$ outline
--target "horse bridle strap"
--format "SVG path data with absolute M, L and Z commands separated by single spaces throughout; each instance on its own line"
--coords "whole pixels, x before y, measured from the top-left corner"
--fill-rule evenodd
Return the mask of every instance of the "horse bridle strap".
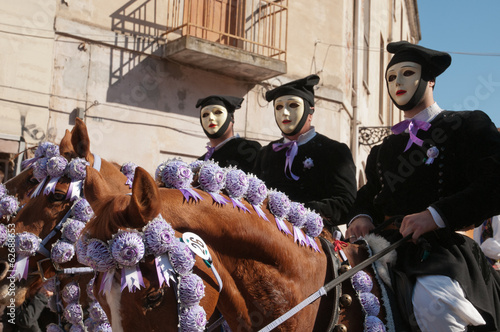
M 358 272 L 370 265 L 374 262 L 400 246 L 412 237 L 413 233 L 402 238 L 393 244 L 383 249 L 378 253 L 365 260 L 340 276 L 331 281 L 322 287 L 317 291 L 301 302 L 284 314 L 263 328 L 258 332 L 268 332 L 275 328 L 320 297 L 325 295 L 335 287 L 351 277 Z

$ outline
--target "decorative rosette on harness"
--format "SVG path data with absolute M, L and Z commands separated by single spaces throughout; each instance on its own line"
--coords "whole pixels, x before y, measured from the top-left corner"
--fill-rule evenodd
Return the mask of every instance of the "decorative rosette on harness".
M 265 184 L 262 180 L 258 178 L 254 175 L 250 174 L 248 177 L 249 183 L 247 191 L 245 195 L 246 199 L 252 206 L 259 216 L 260 217 L 268 221 L 269 220 L 261 208 L 263 201 L 267 198 L 268 192 L 267 188 Z
M 289 211 L 291 207 L 291 202 L 287 195 L 279 191 L 271 190 L 268 194 L 268 202 L 269 208 L 272 213 L 275 217 L 276 222 L 279 230 L 287 234 L 292 235 L 288 228 L 284 222 L 284 218 L 287 216 Z
M 124 163 L 121 168 L 121 171 L 127 178 L 126 184 L 129 185 L 129 188 L 132 188 L 132 186 L 135 174 L 135 171 L 138 166 L 135 163 L 131 162 L 126 162 L 128 163 Z
M 307 215 L 308 211 L 307 210 L 302 203 L 292 202 L 291 207 L 288 214 L 288 220 L 293 226 L 294 242 L 298 242 L 301 246 L 308 245 L 309 243 L 304 234 L 300 228 L 306 223 L 307 219 Z
M 28 168 L 41 158 L 45 157 L 47 152 L 48 149 L 50 154 L 52 152 L 51 158 L 53 156 L 54 156 L 53 152 L 56 151 L 58 156 L 59 152 L 59 147 L 56 145 L 52 143 L 48 142 L 42 142 L 37 148 L 35 151 L 35 157 L 33 158 L 22 161 L 21 165 L 22 169 L 24 169 Z
M 15 279 L 20 280 L 27 279 L 28 274 L 29 260 L 29 256 L 35 256 L 40 247 L 41 239 L 37 236 L 31 233 L 27 232 L 16 234 L 15 238 L 15 242 L 16 260 L 14 267 L 11 273 L 11 277 Z
M 202 189 L 210 194 L 215 202 L 222 205 L 228 202 L 220 193 L 221 190 L 224 189 L 225 183 L 225 171 L 216 163 L 210 161 L 206 161 L 200 168 L 198 175 L 198 181 Z
M 323 220 L 321 216 L 317 213 L 308 209 L 308 212 L 306 216 L 306 221 L 303 228 L 306 234 L 306 239 L 309 243 L 310 247 L 319 252 L 320 251 L 314 239 L 315 237 L 319 236 L 323 229 Z
M 173 159 L 164 164 L 159 165 L 163 170 L 156 172 L 160 174 L 161 180 L 167 188 L 172 188 L 180 190 L 184 196 L 184 197 L 188 203 L 191 198 L 196 202 L 201 199 L 204 199 L 192 188 L 191 184 L 193 180 L 193 173 L 189 167 L 186 163 L 179 159 Z
M 68 165 L 68 175 L 71 180 L 70 186 L 68 190 L 67 196 L 72 202 L 82 195 L 81 194 L 83 183 L 86 177 L 86 167 L 90 165 L 85 159 L 81 158 L 73 158 Z
M 49 158 L 46 165 L 47 169 L 47 174 L 50 178 L 50 179 L 45 187 L 44 191 L 44 195 L 47 195 L 51 193 L 54 193 L 56 185 L 61 177 L 66 174 L 65 173 L 68 162 L 64 157 L 59 155 Z M 38 195 L 39 190 L 36 190 L 36 194 L 34 196 Z
M 353 287 L 357 294 L 361 304 L 363 310 L 365 314 L 364 331 L 372 332 L 370 331 L 384 332 L 386 331 L 384 323 L 377 317 L 380 311 L 380 303 L 378 299 L 375 295 L 371 293 L 373 286 L 373 281 L 367 273 L 363 271 L 359 271 L 351 277 L 351 282 Z
M 2 186 L 4 194 L 0 198 L 0 218 L 4 216 L 10 216 L 14 215 L 17 211 L 19 207 L 19 202 L 16 197 L 6 194 L 7 190 L 5 188 L 1 183 L 0 185 Z
M 233 208 L 237 207 L 243 211 L 250 212 L 247 207 L 245 207 L 241 200 L 247 192 L 249 185 L 249 180 L 247 176 L 244 171 L 234 168 L 228 168 L 226 174 L 225 189 L 233 204 Z
M 110 249 L 112 256 L 122 270 L 121 288 L 122 292 L 125 287 L 127 287 L 131 293 L 142 287 L 139 286 L 145 287 L 141 272 L 138 265 L 139 261 L 144 257 L 145 249 L 143 234 L 138 232 L 129 230 L 130 231 L 119 231 L 110 242 Z

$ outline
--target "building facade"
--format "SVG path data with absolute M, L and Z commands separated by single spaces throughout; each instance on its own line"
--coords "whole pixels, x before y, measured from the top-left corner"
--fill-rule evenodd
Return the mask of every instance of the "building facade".
M 92 152 L 120 164 L 133 161 L 153 174 L 159 163 L 177 156 L 189 162 L 204 153 L 207 140 L 201 128 L 196 101 L 213 93 L 245 97 L 242 108 L 235 112 L 235 132 L 264 144 L 281 136 L 274 120 L 273 107 L 264 98 L 265 92 L 273 87 L 315 73 L 322 79 L 316 89 L 316 111 L 312 122 L 317 131 L 350 146 L 357 166 L 360 185 L 364 182 L 364 163 L 371 144 L 376 144 L 377 135 L 384 135 L 388 127 L 401 119 L 400 111 L 394 108 L 388 96 L 384 78 L 385 68 L 390 58 L 384 47 L 388 42 L 402 40 L 417 43 L 421 38 L 416 0 L 334 0 L 330 1 L 250 0 L 191 0 L 115 1 L 28 0 L 4 4 L 0 17 L 0 38 L 2 66 L 0 77 L 0 170 L 10 177 L 19 170 L 17 153 L 47 140 L 58 144 L 66 131 L 72 129 L 76 117 L 82 118 L 88 126 Z

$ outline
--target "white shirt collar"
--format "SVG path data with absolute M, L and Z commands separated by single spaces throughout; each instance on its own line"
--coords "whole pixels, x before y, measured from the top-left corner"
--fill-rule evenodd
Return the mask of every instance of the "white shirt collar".
M 308 142 L 313 138 L 316 136 L 315 127 L 313 126 L 311 126 L 310 130 L 299 136 L 297 140 L 297 145 L 302 145 Z M 291 141 L 291 140 L 285 137 L 284 138 L 284 143 L 292 142 Z
M 431 105 L 414 116 L 413 119 L 427 122 L 431 122 L 439 113 L 443 111 L 438 105 L 436 102 Z M 408 120 L 413 118 L 404 118 Z
M 241 135 L 237 134 L 233 136 L 228 138 L 220 143 L 216 146 L 215 147 L 215 151 L 217 151 L 219 149 L 229 141 L 235 138 L 239 138 L 240 136 Z M 208 147 L 212 147 L 210 141 L 206 143 Z

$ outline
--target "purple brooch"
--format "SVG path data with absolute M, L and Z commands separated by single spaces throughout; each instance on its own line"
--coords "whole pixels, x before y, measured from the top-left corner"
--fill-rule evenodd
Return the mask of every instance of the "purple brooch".
M 227 200 L 221 195 L 218 193 L 225 187 L 225 174 L 224 170 L 215 163 L 211 162 L 205 162 L 201 167 L 199 173 L 198 181 L 202 189 L 210 194 L 215 202 L 222 205 L 227 203 Z
M 132 188 L 136 168 L 138 167 L 135 163 L 131 162 L 126 162 L 128 163 L 124 163 L 121 168 L 121 171 L 127 178 L 126 184 L 129 185 L 129 188 Z
M 187 164 L 181 160 L 175 159 L 167 161 L 163 168 L 161 175 L 161 179 L 167 188 L 172 188 L 180 190 L 183 194 L 187 202 L 192 198 L 196 202 L 202 198 L 191 186 L 193 179 L 193 173 Z
M 250 212 L 243 204 L 240 200 L 246 193 L 248 189 L 249 185 L 249 181 L 247 176 L 244 171 L 237 169 L 229 168 L 226 174 L 225 188 L 233 204 L 233 208 L 237 207 L 243 211 Z
M 312 159 L 310 158 L 306 158 L 303 162 L 304 169 L 312 169 L 310 168 L 314 167 L 314 163 Z
M 47 165 L 47 174 L 52 178 L 59 178 L 63 176 L 65 172 L 68 163 L 66 159 L 64 157 L 60 156 L 56 156 L 49 159 L 48 158 Z
M 144 243 L 143 238 L 140 233 L 131 231 L 121 231 L 114 236 L 111 242 L 110 247 L 111 253 L 113 257 L 118 264 L 122 266 L 134 266 L 143 258 L 145 251 Z
M 52 248 L 51 251 L 51 259 L 55 262 L 60 264 L 63 263 L 69 262 L 73 257 L 75 253 L 74 245 L 63 240 L 58 240 L 58 241 L 54 243 Z
M 68 166 L 68 174 L 70 178 L 74 181 L 80 181 L 85 179 L 86 175 L 86 167 L 90 165 L 85 159 L 81 158 L 75 158 L 70 161 L 70 162 Z
M 163 254 L 169 250 L 176 240 L 175 237 L 175 233 L 171 225 L 166 222 L 160 215 L 147 224 L 143 229 L 144 235 L 147 251 L 155 256 L 159 256 Z
M 268 194 L 268 202 L 269 208 L 272 213 L 275 217 L 276 222 L 279 230 L 285 233 L 290 235 L 292 234 L 284 222 L 284 219 L 287 215 L 291 207 L 291 202 L 289 198 L 284 193 L 277 191 L 271 190 Z
M 16 197 L 9 195 L 4 195 L 0 200 L 0 216 L 9 216 L 14 214 L 17 210 L 19 206 L 19 202 Z
M 68 240 L 69 242 L 74 243 L 77 241 L 85 225 L 83 222 L 75 219 L 68 218 L 63 227 L 62 232 L 62 237 Z
M 437 158 L 439 155 L 439 149 L 435 146 L 431 146 L 427 151 L 426 156 L 427 154 L 427 159 L 425 163 L 425 164 L 429 165 L 432 164 L 436 157 Z
M 40 246 L 42 240 L 37 236 L 31 233 L 27 232 L 23 232 L 16 235 L 15 242 L 16 254 L 24 256 L 34 256 L 38 250 Z
M 73 214 L 74 218 L 81 221 L 85 223 L 87 222 L 93 217 L 94 213 L 90 205 L 86 199 L 85 198 L 81 198 L 74 204 L 73 209 Z
M 267 197 L 268 191 L 266 186 L 262 180 L 258 178 L 254 175 L 248 175 L 249 185 L 245 196 L 247 201 L 252 205 L 254 209 L 260 217 L 268 221 L 269 221 L 267 217 L 263 211 L 262 212 L 261 206 L 263 202 Z
M 105 313 L 100 304 L 96 301 L 94 301 L 89 305 L 88 312 L 90 317 L 93 321 L 101 323 L 102 322 L 107 322 L 108 320 L 106 313 Z
M 207 322 L 206 318 L 206 314 L 203 308 L 199 305 L 195 305 L 187 308 L 182 308 L 179 315 L 180 319 L 180 326 L 182 331 L 191 332 L 201 332 L 205 330 L 205 326 Z
M 288 218 L 289 222 L 293 225 L 294 238 L 294 242 L 298 242 L 302 246 L 309 244 L 306 239 L 304 234 L 300 228 L 306 223 L 307 217 L 307 210 L 302 203 L 292 202 L 291 207 L 288 214 Z
M 187 275 L 181 276 L 179 284 L 179 298 L 181 302 L 184 306 L 192 306 L 198 304 L 200 300 L 204 297 L 205 293 L 205 286 L 202 279 L 198 276 L 194 274 L 189 274 Z
M 76 303 L 79 301 L 80 295 L 80 288 L 78 284 L 76 282 L 72 281 L 65 286 L 61 292 L 62 298 L 67 304 L 72 303 Z

